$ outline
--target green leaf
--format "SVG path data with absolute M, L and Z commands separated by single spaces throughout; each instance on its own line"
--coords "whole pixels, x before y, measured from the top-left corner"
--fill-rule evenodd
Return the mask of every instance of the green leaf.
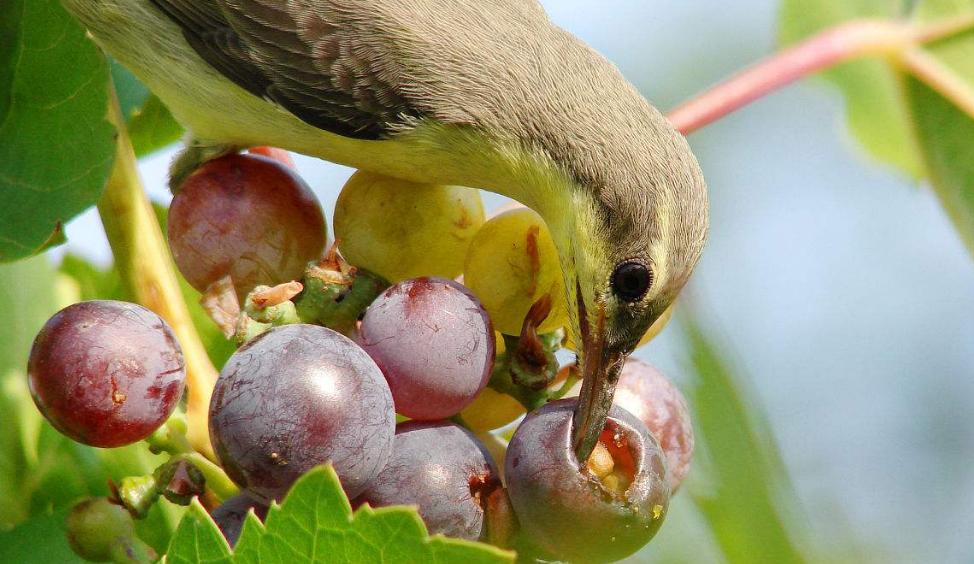
M 167 564 L 197 564 L 201 563 L 214 564 L 224 563 L 231 564 L 233 560 L 229 546 L 216 525 L 196 499 L 194 499 L 173 536 L 166 558 Z
M 128 131 L 136 156 L 141 157 L 163 148 L 179 140 L 184 130 L 157 96 L 153 94 L 129 71 L 115 60 L 111 58 L 111 74 L 122 112 L 127 122 Z
M 309 471 L 293 487 L 281 506 L 271 506 L 264 527 L 249 518 L 245 523 L 232 562 L 239 564 L 286 562 L 317 562 L 359 564 L 450 562 L 475 564 L 514 563 L 514 554 L 488 545 L 438 536 L 430 537 L 414 508 L 396 507 L 373 509 L 365 505 L 353 514 L 334 471 L 329 465 Z M 174 536 L 167 558 L 170 562 L 230 562 L 226 545 L 216 526 L 200 507 L 189 512 Z
M 65 518 L 69 510 L 40 514 L 9 531 L 0 532 L 0 562 L 25 564 L 38 563 L 81 564 L 86 562 L 72 551 L 66 537 Z
M 136 155 L 141 156 L 149 154 L 179 141 L 184 131 L 182 127 L 176 120 L 158 97 L 150 95 L 140 109 L 135 112 L 129 122 L 129 133 Z
M 767 422 L 761 414 L 756 397 L 750 393 L 744 381 L 733 373 L 720 357 L 717 351 L 692 320 L 685 319 L 696 381 L 689 395 L 697 436 L 697 461 L 705 476 L 705 480 L 690 482 L 690 493 L 707 520 L 728 563 L 775 562 L 781 564 L 806 561 L 794 538 L 795 531 L 789 522 L 798 505 L 796 495 L 789 484 Z
M 952 104 L 918 80 L 909 77 L 906 90 L 914 111 L 917 132 L 923 157 L 933 186 L 942 204 L 969 248 L 974 254 L 974 121 L 960 111 Z
M 939 93 L 928 83 L 911 76 L 909 67 L 878 59 L 844 64 L 823 74 L 841 90 L 846 100 L 850 128 L 869 153 L 914 177 L 923 178 L 929 181 L 968 249 L 974 255 L 974 118 Z M 897 19 L 907 17 L 918 25 L 974 16 L 974 3 L 969 0 L 923 0 L 905 3 L 898 0 L 783 0 L 780 22 L 782 43 L 793 43 L 824 29 L 855 18 L 866 17 Z M 970 102 L 974 102 L 974 28 L 954 36 L 922 46 L 922 53 L 929 55 L 939 67 L 930 81 L 944 83 L 955 80 L 965 88 Z
M 63 258 L 59 271 L 74 281 L 78 286 L 79 300 L 108 299 L 126 301 L 130 301 L 131 297 L 127 293 L 124 285 L 116 269 L 112 268 L 103 270 L 95 266 L 79 256 L 68 254 Z
M 897 71 L 881 60 L 861 60 L 839 66 L 822 73 L 823 77 L 840 89 L 847 103 L 846 113 L 852 133 L 870 155 L 882 162 L 895 166 L 913 178 L 923 175 L 922 166 L 913 146 L 911 127 L 904 100 L 897 84 Z M 904 4 L 901 0 L 782 0 L 779 22 L 779 40 L 784 45 L 790 45 L 827 28 L 855 19 L 891 17 L 898 14 Z
M 122 114 L 128 122 L 151 95 L 150 91 L 129 71 L 116 60 L 109 57 L 110 73 Z
M 4 202 L 0 209 L 0 261 L 9 261 L 29 256 L 44 248 L 66 222 L 95 203 L 106 183 L 114 155 L 114 129 L 106 119 L 108 99 L 108 67 L 104 58 L 85 36 L 85 32 L 63 9 L 58 0 L 8 0 L 0 4 L 0 112 L 0 197 Z

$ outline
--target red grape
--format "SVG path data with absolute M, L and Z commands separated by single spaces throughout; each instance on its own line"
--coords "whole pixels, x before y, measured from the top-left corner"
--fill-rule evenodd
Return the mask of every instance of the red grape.
M 473 401 L 489 380 L 494 358 L 495 338 L 489 318 L 477 299 L 465 288 L 454 281 L 438 278 L 419 278 L 399 283 L 385 291 L 367 310 L 361 326 L 360 343 L 380 367 L 389 383 L 398 412 L 413 419 L 436 420 L 455 415 Z
M 277 161 L 262 156 L 233 154 L 207 162 L 187 178 L 174 198 L 168 216 L 169 241 L 177 267 L 194 288 L 202 292 L 215 282 L 229 275 L 241 299 L 258 284 L 274 285 L 300 278 L 308 262 L 320 258 L 326 243 L 326 225 L 320 205 L 306 184 L 293 170 Z
M 268 507 L 245 494 L 238 494 L 223 503 L 211 511 L 211 516 L 231 547 L 235 546 L 242 530 L 247 513 L 252 509 L 257 517 L 262 521 L 266 518 Z
M 497 471 L 489 454 L 470 432 L 454 424 L 446 422 L 420 422 L 410 421 L 397 426 L 392 456 L 385 468 L 355 501 L 356 505 L 366 502 L 375 507 L 394 505 L 415 505 L 431 533 L 473 540 L 479 540 L 484 533 L 485 513 L 488 496 L 502 486 Z
M 392 397 L 379 369 L 364 351 L 346 337 L 329 329 L 314 325 L 296 324 L 276 328 L 257 337 L 242 347 L 228 360 L 216 384 L 210 407 L 210 433 L 214 448 L 228 475 L 251 495 L 263 503 L 281 499 L 295 480 L 312 467 L 330 462 L 334 467 L 347 494 L 352 497 L 360 493 L 385 465 L 391 450 L 395 426 Z
M 76 441 L 98 447 L 114 447 L 129 444 L 145 438 L 165 422 L 182 396 L 185 382 L 184 362 L 182 352 L 169 327 L 158 315 L 138 305 L 115 301 L 89 301 L 72 305 L 60 311 L 47 322 L 35 339 L 28 363 L 29 386 L 36 405 L 55 428 Z
M 621 373 L 613 403 L 623 407 L 643 422 L 660 444 L 666 459 L 670 488 L 674 491 L 679 487 L 689 470 L 694 444 L 694 434 L 687 404 L 682 394 L 665 376 L 652 366 L 637 359 L 631 358 L 626 361 Z

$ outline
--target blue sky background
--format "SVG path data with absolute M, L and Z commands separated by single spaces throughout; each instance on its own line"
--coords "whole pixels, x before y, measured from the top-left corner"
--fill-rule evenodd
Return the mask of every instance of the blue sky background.
M 712 200 L 712 236 L 690 291 L 709 328 L 728 345 L 728 355 L 749 378 L 768 417 L 803 505 L 799 521 L 819 542 L 852 536 L 881 562 L 974 562 L 974 555 L 974 341 L 974 265 L 929 189 L 867 160 L 844 129 L 842 99 L 821 82 L 807 81 L 770 97 L 690 137 L 708 181 Z M 663 110 L 773 51 L 776 3 L 769 0 L 670 2 L 635 0 L 551 0 L 544 2 L 552 18 L 613 60 Z M 685 494 L 676 499 L 659 539 L 633 561 L 682 559 L 698 562 L 714 558 Z M 69 248 L 104 264 L 111 258 L 95 212 L 68 224 Z M 350 169 L 301 157 L 297 165 L 329 211 Z M 670 330 L 640 354 L 677 380 L 685 379 L 686 357 L 678 331 Z M 146 159 L 141 169 L 154 197 L 165 201 L 165 172 L 170 152 Z M 503 200 L 484 194 L 489 208 Z

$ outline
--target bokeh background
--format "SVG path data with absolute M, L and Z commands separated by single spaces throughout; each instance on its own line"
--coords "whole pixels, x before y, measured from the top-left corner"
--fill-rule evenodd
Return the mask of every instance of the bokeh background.
M 712 202 L 712 236 L 687 296 L 696 317 L 743 385 L 748 410 L 764 416 L 771 435 L 760 439 L 780 451 L 787 476 L 780 506 L 787 509 L 790 535 L 810 560 L 891 562 L 974 562 L 974 264 L 930 190 L 867 158 L 845 131 L 842 98 L 822 82 L 811 80 L 789 87 L 689 137 L 707 178 Z M 553 20 L 583 38 L 615 63 L 663 111 L 774 51 L 777 2 L 770 0 L 651 2 L 643 0 L 544 0 Z M 692 498 L 708 489 L 705 473 L 695 470 L 687 489 L 675 497 L 668 520 L 657 539 L 632 562 L 720 562 L 714 534 Z M 639 354 L 686 387 L 691 384 L 691 365 L 686 336 L 677 322 Z M 95 211 L 67 225 L 68 250 L 108 265 L 110 252 Z M 300 157 L 297 165 L 329 211 L 350 169 Z M 164 173 L 172 151 L 164 151 L 145 160 L 141 170 L 154 198 L 165 202 Z M 485 193 L 489 209 L 504 200 Z

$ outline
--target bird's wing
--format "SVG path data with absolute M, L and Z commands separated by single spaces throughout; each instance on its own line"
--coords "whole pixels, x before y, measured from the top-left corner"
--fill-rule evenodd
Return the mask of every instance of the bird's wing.
M 287 2 L 272 0 L 150 0 L 164 13 L 181 27 L 184 37 L 203 59 L 223 75 L 251 93 L 275 102 L 309 124 L 337 134 L 360 139 L 382 139 L 405 123 L 422 115 L 381 74 L 368 57 L 356 56 L 348 29 L 343 29 L 341 11 L 332 2 L 317 0 L 294 0 Z

